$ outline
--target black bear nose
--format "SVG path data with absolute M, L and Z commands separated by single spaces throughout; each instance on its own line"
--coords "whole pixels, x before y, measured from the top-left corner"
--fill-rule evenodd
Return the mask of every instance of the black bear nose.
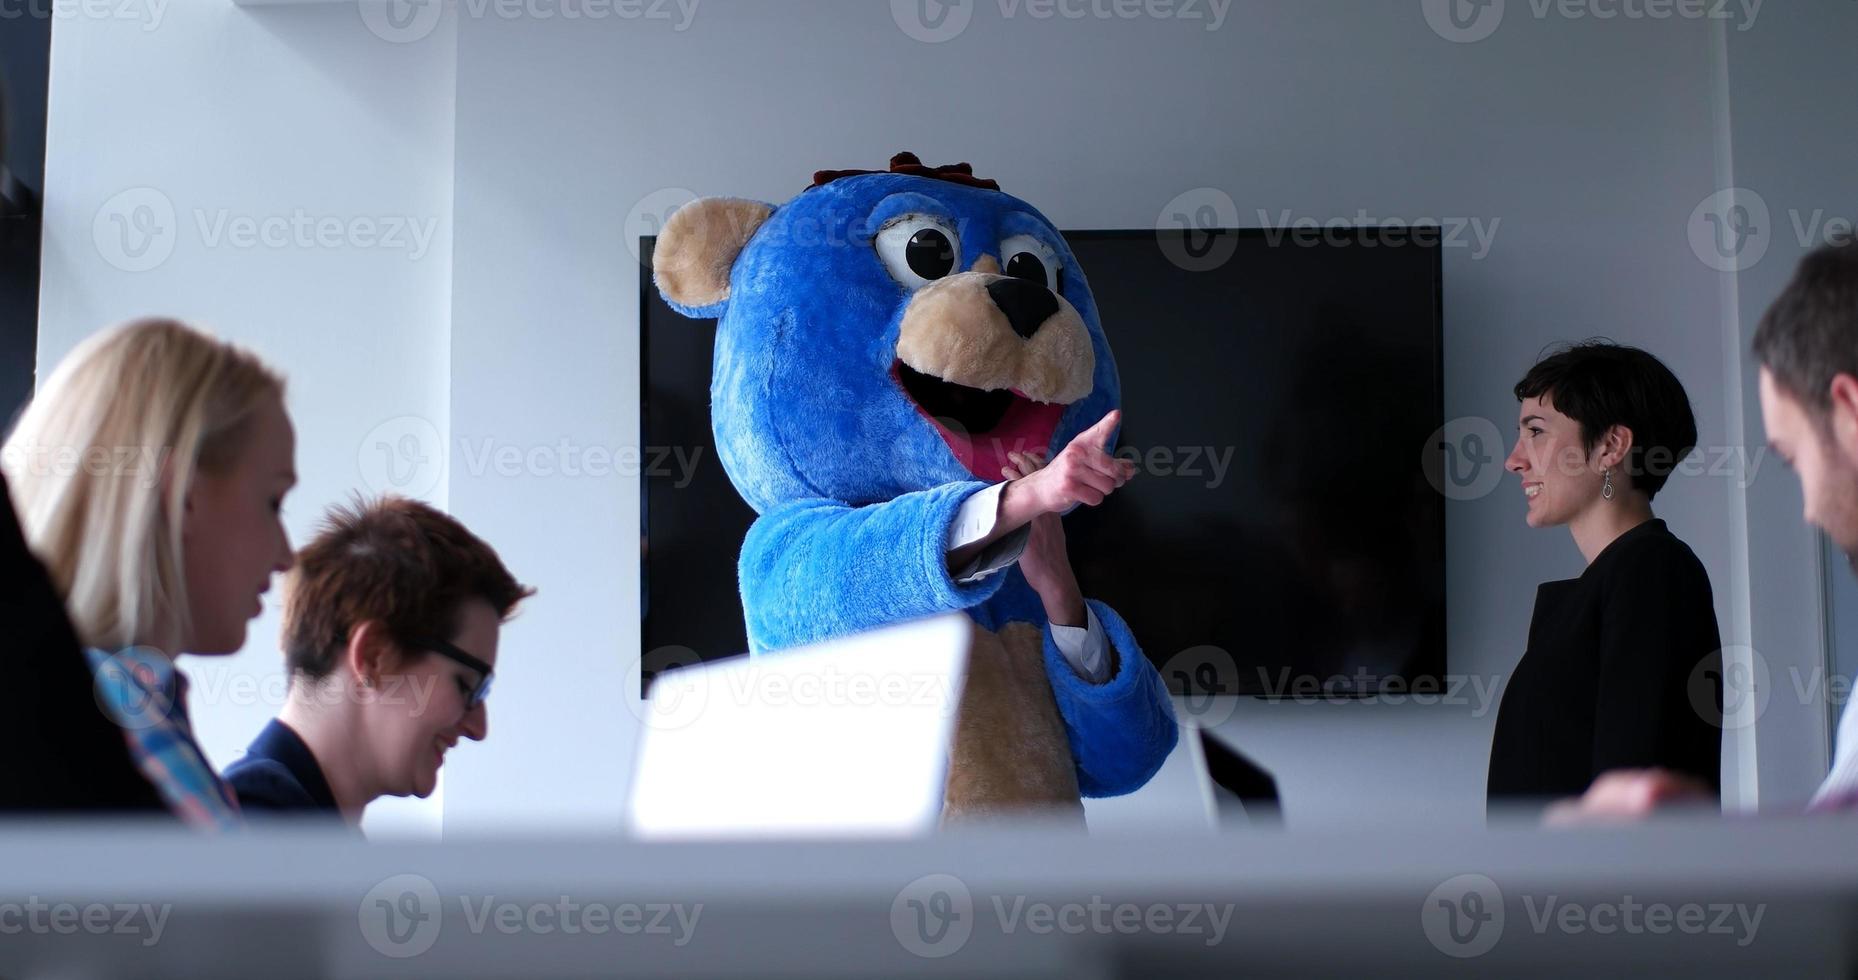
M 1059 306 L 1056 296 L 1041 283 L 1017 277 L 1008 277 L 994 280 L 986 288 L 994 304 L 1003 312 L 1015 332 L 1023 338 L 1030 338 L 1046 320 L 1058 312 Z

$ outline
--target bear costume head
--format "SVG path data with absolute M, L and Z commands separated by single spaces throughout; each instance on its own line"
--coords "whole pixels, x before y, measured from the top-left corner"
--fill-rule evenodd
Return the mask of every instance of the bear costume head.
M 998 481 L 1011 451 L 1056 451 L 1119 404 L 1116 369 L 1083 271 L 1062 236 L 1038 210 L 960 165 L 929 169 L 908 153 L 894 156 L 889 172 L 822 171 L 802 194 L 778 207 L 741 199 L 705 198 L 681 207 L 666 223 L 653 256 L 655 282 L 668 303 L 687 316 L 719 318 L 712 379 L 712 421 L 720 459 L 737 490 L 758 513 L 803 497 L 861 505 L 960 480 Z

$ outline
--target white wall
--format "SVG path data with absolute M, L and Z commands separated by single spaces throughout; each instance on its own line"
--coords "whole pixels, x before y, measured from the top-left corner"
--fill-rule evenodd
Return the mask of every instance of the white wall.
M 1858 35 L 1858 4 L 1789 4 L 1766 11 L 1759 31 L 1726 34 L 1728 107 L 1733 138 L 1732 175 L 1722 185 L 1743 189 L 1738 201 L 1751 210 L 1754 226 L 1731 264 L 1728 310 L 1745 350 L 1767 305 L 1785 286 L 1802 254 L 1822 243 L 1828 225 L 1858 223 L 1858 107 L 1847 95 L 1858 81 L 1848 42 Z M 1751 630 L 1747 639 L 1767 669 L 1768 690 L 1756 736 L 1763 801 L 1799 800 L 1825 774 L 1829 752 L 1828 688 L 1811 682 L 1830 678 L 1823 646 L 1829 631 L 1853 639 L 1858 608 L 1833 606 L 1828 599 L 1850 593 L 1845 558 L 1802 523 L 1799 481 L 1781 467 L 1768 466 L 1748 489 Z M 1762 440 L 1754 367 L 1746 367 L 1739 380 L 1748 394 L 1743 413 L 1753 444 Z
M 1518 2 L 1488 39 L 1458 44 L 1430 28 L 1420 3 L 1238 2 L 1216 31 L 1203 21 L 1033 18 L 1034 7 L 973 3 L 966 31 L 941 44 L 913 40 L 884 3 L 704 1 L 664 19 L 539 17 L 471 3 L 399 28 L 346 3 L 267 9 L 171 5 L 159 30 L 88 21 L 60 22 L 55 39 L 42 364 L 99 324 L 133 312 L 172 310 L 250 339 L 292 372 L 306 485 L 293 505 L 293 531 L 367 477 L 356 469 L 377 425 L 407 414 L 429 419 L 446 470 L 432 491 L 542 592 L 506 633 L 491 739 L 447 765 L 446 826 L 618 825 L 637 731 L 626 684 L 639 652 L 636 480 L 473 467 L 459 447 L 511 446 L 559 461 L 558 448 L 637 446 L 637 267 L 626 244 L 689 192 L 786 200 L 819 168 L 876 167 L 902 148 L 933 162 L 968 160 L 1068 228 L 1150 228 L 1178 194 L 1223 190 L 1244 226 L 1288 208 L 1295 218 L 1462 219 L 1496 231 L 1488 245 L 1446 251 L 1446 417 L 1481 416 L 1512 432 L 1511 385 L 1546 343 L 1600 334 L 1653 349 L 1688 385 L 1705 447 L 1739 449 L 1731 423 L 1751 411 L 1724 391 L 1743 370 L 1717 275 L 1686 243 L 1692 211 L 1720 185 L 1710 23 L 1538 17 Z M 1239 703 L 1225 730 L 1278 775 L 1292 820 L 1331 822 L 1403 813 L 1477 817 L 1494 703 L 1475 696 L 1456 706 Z M 1577 574 L 1580 559 L 1563 531 L 1528 531 L 1513 485 L 1448 507 L 1450 669 L 1494 683 L 1521 654 L 1536 582 Z M 207 249 L 186 223 L 172 258 L 149 273 L 112 268 L 91 236 L 93 214 L 113 193 L 148 184 L 184 208 L 440 216 L 440 238 L 419 262 L 369 249 Z M 1726 640 L 1737 627 L 1734 478 L 1674 478 L 1657 508 L 1712 571 Z M 222 762 L 266 712 L 202 711 L 209 747 Z M 233 667 L 256 674 L 273 657 L 269 617 Z M 1776 537 L 1774 563 L 1811 565 L 1810 542 Z M 1776 778 L 1775 793 L 1805 788 L 1805 770 Z M 1771 296 L 1748 284 L 1744 306 Z

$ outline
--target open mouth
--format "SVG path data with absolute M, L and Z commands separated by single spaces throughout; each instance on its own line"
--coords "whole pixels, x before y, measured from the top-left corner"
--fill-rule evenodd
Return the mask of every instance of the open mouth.
M 1002 468 L 1011 465 L 1008 452 L 1042 452 L 1047 450 L 1066 406 L 1035 401 L 1014 390 L 973 388 L 915 370 L 898 359 L 893 366 L 892 375 L 917 409 L 935 428 L 962 466 L 977 478 L 990 482 L 1000 480 Z

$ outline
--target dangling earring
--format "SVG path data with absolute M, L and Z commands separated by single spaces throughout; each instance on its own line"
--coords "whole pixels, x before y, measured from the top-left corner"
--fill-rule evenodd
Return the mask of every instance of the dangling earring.
M 1603 472 L 1603 488 L 1602 495 L 1603 499 L 1609 500 L 1613 498 L 1614 494 L 1613 487 L 1611 481 L 1611 471 L 1610 468 Z

